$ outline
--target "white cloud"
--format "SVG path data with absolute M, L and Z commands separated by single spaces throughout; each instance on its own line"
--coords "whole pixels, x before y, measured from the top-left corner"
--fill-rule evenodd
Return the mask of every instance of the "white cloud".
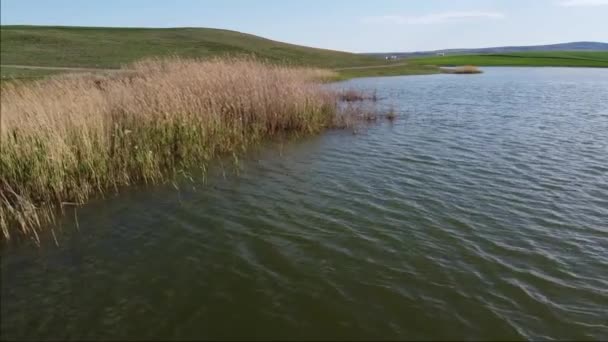
M 597 6 L 608 5 L 608 0 L 564 0 L 560 2 L 559 1 L 559 5 L 563 7 L 584 7 Z
M 491 19 L 499 19 L 504 17 L 504 14 L 499 12 L 487 11 L 454 11 L 452 12 L 445 12 L 435 13 L 419 16 L 394 15 L 374 16 L 366 17 L 361 20 L 365 23 L 379 23 L 402 24 L 430 24 L 441 23 L 458 20 L 471 19 L 478 19 L 482 18 Z

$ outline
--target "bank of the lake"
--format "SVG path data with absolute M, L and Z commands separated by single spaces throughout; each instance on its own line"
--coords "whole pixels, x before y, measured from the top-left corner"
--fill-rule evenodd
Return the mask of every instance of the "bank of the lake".
M 362 64 L 351 64 L 347 61 L 334 63 L 341 67 L 332 67 L 326 62 L 323 67 L 336 73 L 333 81 L 341 81 L 356 78 L 392 76 L 429 75 L 441 73 L 452 73 L 444 67 L 485 66 L 522 67 L 557 67 L 608 68 L 608 52 L 598 51 L 585 51 L 581 52 L 563 51 L 554 51 L 550 52 L 528 52 L 504 54 L 485 54 L 479 55 L 471 54 L 425 57 L 405 58 L 392 61 L 373 59 L 357 62 Z M 37 65 L 29 66 L 25 65 L 19 66 L 5 65 L 0 67 L 2 81 L 37 79 L 60 73 L 81 73 L 85 72 L 99 74 L 105 74 L 118 71 L 116 69 L 65 67 L 48 67 Z M 314 63 L 307 65 L 314 66 Z
M 549 51 L 547 52 L 537 51 L 532 52 L 481 54 L 461 54 L 412 58 L 406 60 L 411 64 L 416 65 L 457 66 L 469 65 L 484 66 L 547 67 L 583 67 L 588 68 L 592 67 L 603 68 L 608 68 L 608 51 Z
M 343 80 L 354 78 L 369 77 L 419 75 L 431 75 L 441 73 L 454 73 L 444 67 L 457 68 L 468 66 L 490 66 L 513 67 L 557 67 L 608 68 L 608 52 L 604 51 L 552 51 L 548 52 L 530 52 L 495 54 L 464 54 L 423 57 L 407 57 L 392 61 L 388 61 L 383 65 L 376 65 L 341 68 L 336 70 Z
M 26 243 L 9 245 L 1 251 L 1 339 L 252 339 L 350 339 L 605 340 L 608 336 L 605 309 L 608 305 L 608 233 L 605 222 L 608 215 L 608 91 L 608 70 L 559 68 L 484 68 L 484 73 L 470 77 L 439 74 L 424 76 L 355 79 L 335 86 L 378 91 L 377 110 L 392 108 L 398 116 L 394 121 L 376 121 L 354 135 L 350 131 L 334 130 L 290 142 L 264 145 L 242 156 L 238 175 L 230 167 L 210 169 L 206 182 L 185 183 L 177 191 L 172 185 L 129 189 L 116 196 L 94 201 L 64 217 L 56 247 L 50 234 L 41 247 Z

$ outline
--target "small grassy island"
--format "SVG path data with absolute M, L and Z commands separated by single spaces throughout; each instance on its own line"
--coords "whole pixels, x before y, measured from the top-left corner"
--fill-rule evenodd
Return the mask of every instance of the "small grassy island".
M 455 74 L 478 74 L 484 72 L 478 68 L 478 67 L 470 65 L 466 65 L 466 66 L 450 68 L 441 68 L 442 73 Z

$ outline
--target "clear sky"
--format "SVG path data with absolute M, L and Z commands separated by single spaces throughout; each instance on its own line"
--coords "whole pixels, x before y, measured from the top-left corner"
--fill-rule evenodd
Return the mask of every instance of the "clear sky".
M 608 0 L 368 0 L 165 0 L 0 0 L 2 25 L 14 24 L 147 27 L 202 27 L 225 28 L 254 34 L 281 41 L 317 47 L 357 52 L 413 51 L 452 48 L 465 48 L 510 45 L 529 45 L 578 41 L 608 41 Z

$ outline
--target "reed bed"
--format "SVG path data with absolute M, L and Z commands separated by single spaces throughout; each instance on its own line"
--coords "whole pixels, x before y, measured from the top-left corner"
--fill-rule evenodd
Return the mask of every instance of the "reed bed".
M 65 206 L 81 205 L 93 196 L 100 196 L 134 184 L 153 184 L 171 181 L 180 174 L 188 174 L 193 170 L 205 170 L 216 157 L 226 154 L 237 155 L 262 139 L 285 133 L 313 134 L 333 125 L 341 124 L 336 103 L 337 95 L 321 85 L 321 80 L 336 77 L 332 72 L 318 69 L 277 66 L 251 59 L 207 60 L 156 59 L 143 61 L 127 66 L 128 71 L 105 76 L 87 75 L 68 75 L 27 83 L 2 84 L 0 127 L 0 217 L 1 238 L 7 240 L 19 236 L 39 239 L 39 233 L 46 227 L 51 227 Z

